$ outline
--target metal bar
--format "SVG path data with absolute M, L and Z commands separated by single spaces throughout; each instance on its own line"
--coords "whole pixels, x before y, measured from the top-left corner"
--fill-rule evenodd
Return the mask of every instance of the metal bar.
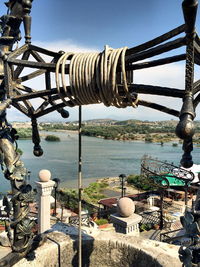
M 185 188 L 184 186 L 185 196 L 185 207 L 187 210 L 188 198 L 188 185 L 186 184 Z
M 36 113 L 41 112 L 43 110 L 50 104 L 53 106 L 56 105 L 56 102 L 53 101 L 61 98 L 57 95 L 55 96 L 49 95 L 52 97 L 44 96 L 44 97 L 42 98 L 46 100 L 40 105 L 36 111 Z M 56 94 L 57 93 L 57 89 L 55 88 L 56 89 L 51 89 L 51 77 L 50 72 L 46 72 L 45 75 L 45 79 L 46 89 L 47 91 L 51 91 L 54 90 Z
M 166 107 L 155 103 L 148 102 L 143 100 L 139 100 L 138 103 L 140 105 L 155 109 L 166 113 L 174 116 L 179 117 L 179 111 L 172 109 Z
M 200 52 L 200 46 L 196 41 L 195 39 L 194 43 L 194 47 L 195 51 L 199 56 Z
M 129 86 L 128 84 L 129 91 L 130 93 L 134 92 L 138 93 L 147 94 L 157 95 L 173 97 L 182 98 L 184 94 L 184 90 L 173 88 L 164 87 L 158 86 L 149 85 L 139 84 L 130 84 Z M 118 85 L 118 87 L 120 95 L 122 95 L 122 92 L 124 92 L 123 85 Z
M 60 54 L 56 52 L 51 51 L 37 46 L 30 44 L 29 47 L 30 50 L 33 50 L 43 54 L 45 54 L 49 56 L 56 57 L 60 57 Z
M 23 65 L 23 67 L 35 68 L 47 70 L 54 72 L 55 72 L 55 70 L 56 64 L 54 63 L 48 63 L 38 62 L 30 61 L 15 59 L 8 59 L 7 62 L 10 63 L 11 63 L 18 66 L 18 65 L 21 66 Z M 70 69 L 69 68 L 68 64 L 66 67 L 66 70 Z
M 45 63 L 44 59 L 39 55 L 36 51 L 30 50 L 31 55 L 39 62 L 41 62 Z
M 45 101 L 40 105 L 36 111 L 36 113 L 41 111 L 45 109 L 50 103 L 50 101 L 52 105 L 56 105 L 56 103 L 52 101 L 53 100 L 48 97 L 44 97 Z M 51 91 L 51 79 L 50 72 L 46 72 L 45 75 L 45 81 L 46 87 L 46 91 Z M 57 91 L 57 89 L 53 89 L 55 90 L 56 93 Z
M 34 115 L 34 108 L 31 103 L 27 100 L 23 100 L 23 102 L 27 109 L 29 114 L 30 114 L 30 117 L 33 113 Z
M 34 109 L 32 105 L 28 100 L 24 99 L 22 100 L 27 109 L 29 114 L 33 114 L 34 113 Z M 15 88 L 15 92 L 19 95 L 21 95 L 21 92 L 16 89 Z
M 25 68 L 22 66 L 17 66 L 17 67 L 14 72 L 14 79 L 17 79 L 23 70 Z M 30 53 L 29 51 L 25 51 L 22 57 L 22 60 L 28 60 Z
M 29 114 L 33 114 L 34 113 L 34 109 L 31 103 L 27 100 L 23 100 L 24 105 L 25 105 L 28 110 Z
M 182 25 L 158 37 L 142 44 L 134 47 L 127 50 L 127 55 L 131 55 L 130 54 L 139 52 L 145 50 L 161 43 L 183 32 L 184 32 L 185 28 L 185 24 Z
M 49 98 L 52 98 L 48 101 L 50 101 L 50 104 L 54 102 L 52 101 L 59 100 L 60 100 L 60 96 L 57 94 L 54 95 Z M 79 104 L 74 105 L 76 104 L 73 104 L 70 100 L 66 102 L 68 102 L 68 105 L 65 105 L 69 107 L 73 107 Z M 46 99 L 45 96 L 42 98 Z
M 126 63 L 134 62 L 140 60 L 160 54 L 182 46 L 185 45 L 185 40 L 184 38 L 180 38 L 173 41 L 167 43 L 163 45 L 159 46 L 156 47 L 143 52 L 128 56 L 126 56 Z M 8 62 L 13 64 L 16 65 L 22 65 L 25 67 L 43 69 L 53 72 L 55 72 L 56 64 L 57 63 L 52 63 L 38 62 L 22 60 L 10 58 L 9 57 Z M 180 56 L 170 57 L 172 58 L 163 59 L 149 63 L 149 67 L 151 67 L 150 63 L 153 66 L 159 65 L 166 64 L 182 60 L 184 60 L 184 55 L 178 55 Z M 69 72 L 69 64 L 66 64 L 65 69 L 66 74 L 70 73 Z M 132 65 L 128 65 L 130 66 L 127 66 L 127 70 L 132 70 Z M 145 68 L 144 64 L 143 67 L 138 67 L 141 68 Z M 148 64 L 146 64 L 147 68 Z
M 29 61 L 17 59 L 11 59 L 7 60 L 7 62 L 18 66 L 23 66 L 24 69 L 24 67 L 33 68 L 44 69 L 44 70 L 52 72 L 55 72 L 56 67 L 56 63 L 49 63 L 39 62 Z M 65 73 L 68 74 L 69 74 L 69 64 L 66 64 L 65 67 Z
M 181 47 L 185 45 L 185 37 L 183 37 L 166 43 L 162 45 L 160 45 L 154 48 L 148 49 L 150 50 L 145 50 L 145 51 L 130 55 L 127 55 L 126 58 L 126 63 L 133 62 L 134 62 L 148 58 L 164 53 L 175 49 Z
M 195 50 L 194 55 L 194 63 L 200 66 L 200 54 L 198 54 Z
M 167 235 L 171 233 L 173 233 L 184 229 L 182 228 L 178 228 L 180 229 L 172 230 L 159 234 L 162 235 Z
M 50 104 L 48 99 L 46 100 L 36 109 L 35 113 L 38 113 L 44 110 L 45 110 L 46 107 Z
M 126 66 L 126 70 L 136 70 L 148 68 L 157 66 L 161 65 L 168 64 L 184 60 L 186 59 L 186 54 L 182 54 L 180 55 L 169 57 L 162 59 L 151 61 L 144 62 L 136 64 L 132 64 L 132 65 L 130 64 Z
M 20 84 L 16 84 L 15 87 L 16 88 L 20 90 L 21 91 L 27 92 L 30 93 L 35 91 L 35 92 L 37 91 L 27 86 Z
M 163 189 L 160 189 L 160 229 L 162 230 L 164 225 L 163 216 L 163 203 L 164 193 Z
M 185 31 L 185 24 L 182 25 L 162 35 L 151 40 L 140 45 L 134 47 L 127 50 L 127 55 L 134 53 L 139 52 L 143 50 L 147 49 L 167 40 Z M 47 49 L 46 49 L 30 44 L 29 45 L 25 44 L 25 45 L 16 50 L 9 55 L 9 58 L 13 58 L 18 56 L 23 53 L 28 49 L 32 51 L 36 51 L 53 57 L 60 57 L 60 54 L 56 52 L 51 51 Z
M 176 128 L 176 135 L 180 138 L 184 140 L 183 145 L 183 149 L 184 153 L 180 162 L 183 167 L 188 168 L 193 165 L 192 157 L 191 153 L 193 149 L 192 138 L 194 134 L 194 126 L 193 121 L 196 115 L 195 110 L 193 99 L 193 94 L 194 72 L 194 54 L 195 48 L 194 50 L 195 38 L 195 24 L 197 8 L 198 4 L 196 0 L 184 0 L 182 5 L 184 16 L 186 27 L 185 31 L 186 33 L 186 53 L 185 76 L 185 94 L 183 100 L 183 104 L 180 113 L 180 117 L 179 115 L 180 120 Z
M 50 107 L 45 110 L 39 112 L 35 112 L 34 117 L 37 118 L 47 114 L 60 108 L 62 108 L 66 106 L 67 105 L 63 103 L 59 103 L 61 104 L 58 104 L 54 106 Z
M 173 88 L 164 87 L 140 84 L 131 84 L 129 85 L 128 85 L 130 94 L 132 92 L 133 92 L 145 94 L 159 95 L 173 97 L 182 98 L 184 94 L 184 90 Z M 25 94 L 20 96 L 16 96 L 11 99 L 18 101 L 19 101 L 23 99 L 29 99 L 33 98 L 46 96 L 56 94 L 58 89 L 54 88 L 50 89 L 52 90 L 48 90 L 36 91 L 26 86 L 22 86 L 26 89 L 24 89 L 21 87 L 18 89 L 25 91 L 30 92 L 29 94 Z M 118 85 L 119 92 L 123 97 L 123 85 Z M 67 87 L 68 90 L 67 90 L 70 96 L 71 96 L 70 91 L 70 86 Z M 60 98 L 58 96 L 55 100 Z
M 12 105 L 17 109 L 27 116 L 30 117 L 30 116 L 27 109 L 19 103 L 14 103 L 13 101 Z
M 38 70 L 34 72 L 26 75 L 18 79 L 19 83 L 20 82 L 24 81 L 29 80 L 38 76 L 41 75 L 47 71 L 45 70 Z M 31 50 L 32 51 L 28 51 L 28 53 L 32 55 L 38 62 L 42 62 L 45 63 L 45 62 L 40 55 L 36 52 Z M 26 60 L 29 58 L 22 58 L 22 60 Z M 18 68 L 20 68 L 19 66 Z
M 177 237 L 170 237 L 165 239 L 164 238 L 162 242 L 166 242 L 167 243 L 171 241 L 177 240 L 181 239 L 179 238 L 187 237 L 186 233 L 185 235 L 175 236 Z
M 78 143 L 78 188 L 79 198 L 78 202 L 79 226 L 79 232 L 78 239 L 79 237 L 78 252 L 78 260 L 79 258 L 78 266 L 81 267 L 82 267 L 82 241 L 81 224 L 82 218 L 81 214 L 82 204 L 82 124 L 82 106 L 79 106 L 79 116 L 78 135 L 79 136 Z
M 173 97 L 182 98 L 184 94 L 184 90 L 173 88 L 164 87 L 147 85 L 139 84 L 132 84 L 130 85 L 129 86 L 129 93 L 134 92 L 138 93 L 147 94 L 157 95 Z M 12 98 L 15 102 L 24 100 L 25 99 L 30 99 L 40 97 L 44 97 L 45 101 L 46 100 L 45 96 L 53 96 L 52 100 L 56 100 L 60 97 L 53 94 L 57 94 L 57 90 L 58 89 L 54 88 L 50 90 L 34 91 L 34 90 L 26 86 L 24 91 L 30 92 L 28 94 L 24 94 L 20 96 L 15 96 Z M 118 85 L 119 92 L 123 97 L 123 85 Z M 72 105 L 71 105 L 69 100 L 69 106 L 74 106 Z M 23 87 L 18 89 L 23 90 Z M 70 90 L 70 86 L 69 88 L 68 93 Z
M 57 94 L 57 89 L 55 88 L 48 90 L 37 91 L 33 89 L 26 86 L 20 86 L 19 89 L 23 91 L 28 92 L 28 94 L 23 94 L 12 98 L 13 102 L 23 101 L 25 99 L 31 99 L 39 97 L 43 98 L 45 100 L 35 112 L 34 114 L 39 114 L 39 118 L 41 115 L 42 117 L 41 112 L 45 113 L 43 114 L 47 114 L 52 111 L 51 110 L 51 109 L 44 111 L 44 108 L 48 106 L 48 104 L 52 105 L 53 106 L 57 105 L 57 103 L 53 101 L 58 100 L 60 100 L 60 98 Z M 74 107 L 74 104 L 70 101 L 68 101 L 68 106 L 70 107 Z M 61 108 L 59 105 L 58 108 Z M 49 95 L 50 97 L 50 98 L 48 97 Z M 53 112 L 55 110 L 54 108 Z
M 57 90 L 55 89 L 51 89 L 53 90 L 45 90 L 32 92 L 27 94 L 22 94 L 14 97 L 11 99 L 15 102 L 21 101 L 29 99 L 31 99 L 39 97 L 48 96 L 54 94 L 58 93 L 57 92 Z
M 195 26 L 197 11 L 198 5 L 198 1 L 194 0 L 185 0 L 182 2 L 183 16 L 184 14 L 185 24 L 185 29 L 186 35 L 189 34 L 193 34 L 195 31 Z
M 51 76 L 50 72 L 46 72 L 45 74 L 45 78 L 46 90 L 51 90 Z
M 194 0 L 190 1 L 184 0 L 182 4 L 182 7 L 185 21 L 186 29 L 185 27 L 187 45 L 186 50 L 186 62 L 185 83 L 185 93 L 187 94 L 192 92 L 193 90 L 194 70 L 194 51 L 196 48 L 198 52 L 198 43 L 194 40 L 196 39 L 197 41 L 197 38 L 195 38 L 195 26 L 196 16 L 197 12 L 198 2 Z
M 199 86 L 200 88 L 200 79 L 198 80 L 195 82 L 194 81 L 193 88 L 193 94 L 199 93 L 197 92 L 200 90 Z
M 195 42 L 200 46 L 200 39 L 198 34 L 196 32 L 195 38 Z
M 198 91 L 199 93 L 200 87 L 200 79 L 198 80 L 195 82 L 194 81 L 193 88 L 193 95 L 197 93 Z
M 54 101 L 61 98 L 57 95 L 52 96 L 52 95 L 48 97 L 44 97 L 44 98 L 46 101 L 38 108 L 36 112 L 39 112 L 41 110 L 45 110 L 43 109 L 49 105 L 47 104 L 52 104 L 50 105 L 55 106 L 57 103 Z M 51 90 L 51 74 L 50 72 L 46 72 L 45 74 L 45 78 L 46 90 Z M 56 110 L 60 113 L 64 112 L 63 111 L 63 108 Z M 52 63 L 56 62 L 55 61 L 55 58 L 53 58 L 51 62 Z
M 37 70 L 37 71 L 30 73 L 21 77 L 17 79 L 17 82 L 21 83 L 21 82 L 25 81 L 30 80 L 39 76 L 45 73 L 47 71 L 45 70 Z
M 11 52 L 8 56 L 9 60 L 10 59 L 13 58 L 11 59 L 15 58 L 29 50 L 29 46 L 30 45 L 26 44 L 21 47 Z
M 193 100 L 193 105 L 195 110 L 198 105 L 200 101 L 200 94 L 196 95 L 198 96 Z
M 194 44 L 195 48 L 194 55 L 195 64 L 196 64 L 200 65 L 200 40 L 198 35 L 197 34 L 196 32 L 195 38 L 194 41 L 195 39 Z
M 44 110 L 44 108 L 48 106 L 48 104 L 51 104 L 53 106 L 57 104 L 57 103 L 53 101 L 57 100 L 61 98 L 57 95 L 52 96 L 52 94 L 57 92 L 57 89 L 55 88 L 51 89 L 51 83 L 50 76 L 50 72 L 46 73 L 45 74 L 46 89 L 49 91 L 44 90 L 39 92 L 33 89 L 26 86 L 19 85 L 15 85 L 21 90 L 27 92 L 29 92 L 29 94 L 26 94 L 19 97 L 15 100 L 20 100 L 32 98 L 39 97 L 43 98 L 45 100 L 35 112 L 35 114 L 40 112 Z M 72 103 L 69 102 L 69 106 L 73 106 Z M 51 97 L 49 98 L 48 96 L 50 95 Z M 54 60 L 53 58 L 52 63 Z M 35 94 L 32 94 L 33 93 Z
M 12 72 L 10 64 L 9 65 L 7 61 L 5 62 L 4 63 L 4 79 L 5 87 L 8 99 L 9 97 L 10 99 L 13 95 L 13 91 L 12 78 Z

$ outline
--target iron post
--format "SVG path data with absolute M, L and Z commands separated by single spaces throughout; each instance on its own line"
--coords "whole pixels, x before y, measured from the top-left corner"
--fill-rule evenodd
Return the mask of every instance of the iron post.
M 125 191 L 124 184 L 126 177 L 126 175 L 124 174 L 120 174 L 119 177 L 121 184 L 121 197 L 122 199 L 125 195 Z
M 58 178 L 54 178 L 53 181 L 55 182 L 54 189 L 54 195 L 55 199 L 54 206 L 54 211 L 53 216 L 56 216 L 57 212 L 56 213 L 57 207 L 57 190 L 59 186 L 60 182 L 60 179 Z
M 162 230 L 164 225 L 163 220 L 163 201 L 164 195 L 164 191 L 161 187 L 160 192 L 160 229 Z

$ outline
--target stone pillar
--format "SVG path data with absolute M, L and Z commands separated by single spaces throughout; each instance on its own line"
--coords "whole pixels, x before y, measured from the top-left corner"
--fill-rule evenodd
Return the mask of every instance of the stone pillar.
M 135 205 L 133 201 L 129 198 L 128 197 L 124 197 L 119 200 L 117 205 L 118 209 L 118 213 L 112 214 L 110 215 L 110 219 L 114 226 L 116 231 L 117 232 L 125 234 L 133 235 L 138 236 L 139 234 L 139 223 L 141 222 L 142 218 L 141 216 L 134 213 L 135 209 Z
M 52 190 L 55 184 L 55 182 L 51 180 L 50 181 L 51 175 L 50 171 L 46 170 L 41 170 L 39 173 L 39 177 L 40 181 L 36 182 L 38 195 L 38 232 L 41 233 L 45 232 L 46 230 L 50 229 L 50 198 Z

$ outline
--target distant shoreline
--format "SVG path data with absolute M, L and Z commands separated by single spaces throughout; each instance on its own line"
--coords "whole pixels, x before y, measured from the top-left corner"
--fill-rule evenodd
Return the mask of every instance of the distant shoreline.
M 108 185 L 102 192 L 105 196 L 106 198 L 113 197 L 119 197 L 121 194 L 121 189 L 119 177 L 101 177 L 99 178 L 89 178 L 83 179 L 83 188 L 89 187 L 88 186 L 92 183 L 108 183 Z M 139 190 L 130 185 L 126 184 L 126 193 L 127 195 L 136 194 L 139 192 L 143 192 Z M 73 181 L 73 183 L 75 182 L 77 183 L 73 185 L 75 186 L 70 187 L 68 182 L 68 187 L 64 186 L 64 183 L 61 183 L 60 188 L 65 189 L 69 189 L 78 190 L 78 183 L 77 181 Z M 71 184 L 72 186 L 72 183 Z
M 75 180 L 69 180 L 61 182 L 60 187 L 64 188 L 77 189 L 78 185 L 78 176 L 77 174 L 77 179 Z M 92 177 L 90 178 L 84 178 L 82 179 L 83 187 L 84 188 L 88 186 L 90 186 L 88 185 L 94 182 L 98 182 L 97 181 L 105 179 L 107 177 L 95 177 L 97 178 Z M 110 176 L 109 178 L 111 178 Z
M 137 138 L 135 139 L 119 139 L 113 138 L 115 139 L 109 138 L 104 138 L 104 136 L 90 136 L 82 134 L 84 135 L 82 136 L 92 137 L 100 139 L 108 140 L 119 141 L 127 141 L 132 142 L 139 141 L 148 142 L 150 141 L 145 141 L 145 134 L 137 134 Z M 66 133 L 70 134 L 70 133 L 74 134 L 78 134 L 78 131 L 76 130 L 69 130 L 57 129 L 53 129 L 50 131 L 43 130 L 39 133 L 41 133 L 41 137 L 44 137 L 48 134 L 45 134 L 50 132 L 54 133 Z M 149 142 L 156 143 L 161 143 L 161 142 L 165 143 L 172 142 L 176 142 L 178 143 L 180 139 L 178 137 L 170 138 L 170 140 L 167 140 L 164 138 L 160 140 L 155 139 L 152 137 L 156 134 L 149 134 L 153 139 Z
M 89 121 L 83 121 L 82 134 L 83 136 L 94 137 L 107 140 L 124 141 L 142 141 L 150 143 L 158 143 L 162 145 L 168 142 L 172 142 L 181 143 L 180 139 L 175 135 L 175 129 L 178 122 L 172 121 L 151 122 L 145 121 L 129 120 L 125 121 L 103 120 L 93 120 Z M 67 123 L 39 123 L 39 129 L 42 137 L 47 135 L 45 134 L 51 132 L 55 134 L 57 133 L 78 134 L 78 122 L 71 122 Z M 16 123 L 16 125 L 12 125 L 19 131 L 19 137 L 31 137 L 32 133 L 30 124 L 22 124 Z M 200 143 L 199 138 L 200 135 L 196 134 L 194 139 L 194 143 Z

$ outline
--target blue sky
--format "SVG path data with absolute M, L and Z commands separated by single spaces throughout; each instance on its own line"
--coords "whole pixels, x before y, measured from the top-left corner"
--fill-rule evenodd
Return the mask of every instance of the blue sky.
M 78 51 L 103 50 L 105 44 L 115 48 L 126 46 L 131 47 L 156 37 L 184 23 L 181 6 L 182 0 L 170 0 L 166 1 L 160 0 L 143 1 L 127 0 L 121 1 L 115 0 L 109 0 L 93 1 L 89 0 L 83 1 L 52 0 L 44 1 L 34 0 L 32 10 L 32 43 L 57 51 L 62 50 L 71 50 Z M 172 119 L 173 117 L 153 110 L 141 107 L 136 109 L 128 108 L 127 109 L 107 108 L 102 105 L 84 106 L 84 119 L 100 118 L 129 119 L 157 120 Z M 139 71 L 134 72 L 134 81 L 137 83 L 154 84 L 172 87 L 184 88 L 184 63 L 177 63 L 162 67 Z M 174 99 L 153 97 L 164 104 L 181 108 L 181 102 L 176 103 Z M 27 118 L 17 112 L 13 113 L 11 109 L 10 113 L 13 120 L 23 120 Z M 55 112 L 49 116 L 45 116 L 43 120 L 60 120 L 61 118 Z M 77 119 L 77 112 L 75 108 L 69 109 L 71 115 L 69 120 L 73 120 Z M 148 96 L 145 98 L 152 101 L 152 97 Z M 197 18 L 197 31 L 198 29 L 198 20 Z
M 33 40 L 50 41 L 71 39 L 76 43 L 86 46 L 94 46 L 100 48 L 106 44 L 116 47 L 127 45 L 132 46 L 145 41 L 162 33 L 182 24 L 183 20 L 181 6 L 181 1 L 173 0 L 164 1 L 160 0 L 143 1 L 127 0 L 122 1 L 110 0 L 93 1 L 89 0 L 83 1 L 51 0 L 45 1 L 34 0 L 33 3 L 32 13 L 33 17 L 33 26 L 32 30 Z

